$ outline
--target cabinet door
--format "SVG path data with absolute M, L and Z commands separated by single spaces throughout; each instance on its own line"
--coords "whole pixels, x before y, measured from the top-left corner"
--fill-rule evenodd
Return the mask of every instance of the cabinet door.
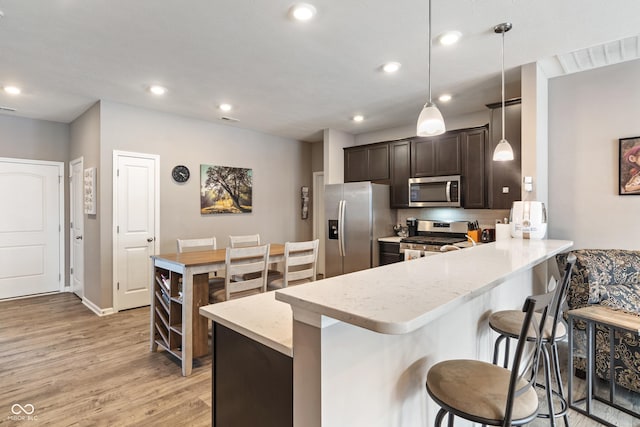
M 388 183 L 390 178 L 389 171 L 389 148 L 388 144 L 382 144 L 371 147 L 367 149 L 368 175 L 367 180 L 374 181 L 381 183 Z
M 412 140 L 411 141 L 411 152 L 410 156 L 411 160 L 411 177 L 417 177 L 434 176 L 436 172 L 435 165 L 435 146 L 434 142 L 435 138 L 417 138 Z
M 505 111 L 505 135 L 514 152 L 514 160 L 501 162 L 492 161 L 493 151 L 501 138 L 502 121 L 501 116 L 501 108 L 491 109 L 490 136 L 487 153 L 487 158 L 490 165 L 488 203 L 490 209 L 510 209 L 513 201 L 521 200 L 521 103 L 507 105 Z
M 457 175 L 461 173 L 460 162 L 460 143 L 461 133 L 455 134 L 445 134 L 434 139 L 435 167 L 435 175 Z
M 392 208 L 404 208 L 408 207 L 408 180 L 410 177 L 410 145 L 409 141 L 391 142 L 389 146 L 390 156 L 390 166 L 391 182 L 390 195 Z
M 345 149 L 344 154 L 344 178 L 345 182 L 351 182 L 364 181 L 368 180 L 367 163 L 367 151 L 366 147 L 353 148 Z
M 487 129 L 476 129 L 465 132 L 461 135 L 462 145 L 462 150 L 463 183 L 463 208 L 486 208 L 486 196 L 485 157 Z

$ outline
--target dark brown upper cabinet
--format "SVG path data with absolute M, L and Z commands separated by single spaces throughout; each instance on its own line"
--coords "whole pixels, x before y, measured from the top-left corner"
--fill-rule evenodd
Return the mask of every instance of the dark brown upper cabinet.
M 502 137 L 502 116 L 501 103 L 486 105 L 491 109 L 490 116 L 490 133 L 486 153 L 488 168 L 488 177 L 487 181 L 488 189 L 488 208 L 495 209 L 511 209 L 513 201 L 521 200 L 521 182 L 522 178 L 521 165 L 521 98 L 509 100 L 505 103 L 505 136 L 512 147 L 514 154 L 514 160 L 501 162 L 492 160 L 493 152 L 496 146 Z
M 410 177 L 410 143 L 408 140 L 389 142 L 391 187 L 390 190 L 391 208 L 405 208 L 409 207 L 409 201 L 408 180 Z
M 416 138 L 411 140 L 411 177 L 417 177 L 439 176 L 450 175 L 457 175 L 461 173 L 460 160 L 460 133 L 446 133 L 440 136 L 424 138 Z
M 486 164 L 486 141 L 488 137 L 488 126 L 479 128 L 469 129 L 461 134 L 462 172 L 462 188 L 463 194 L 462 207 L 470 209 L 478 209 L 485 208 L 487 203 Z
M 386 142 L 382 143 L 346 148 L 344 150 L 344 182 L 369 181 L 388 184 L 390 183 L 389 162 L 389 146 Z

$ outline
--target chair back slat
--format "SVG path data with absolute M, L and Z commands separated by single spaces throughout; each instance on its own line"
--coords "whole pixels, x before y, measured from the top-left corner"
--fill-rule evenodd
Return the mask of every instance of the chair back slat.
M 177 247 L 177 252 L 182 253 L 189 249 L 194 250 L 216 250 L 216 237 L 211 237 L 209 238 L 181 239 L 176 239 Z
M 260 234 L 253 234 L 251 235 L 238 235 L 234 236 L 230 235 L 229 238 L 229 246 L 233 248 L 245 247 L 252 246 L 256 246 L 260 245 Z
M 317 263 L 319 240 L 317 239 L 312 241 L 298 242 L 286 242 L 284 254 L 285 256 L 285 263 L 283 277 L 283 287 L 287 287 L 289 283 L 302 280 L 315 281 L 317 267 Z
M 266 291 L 267 281 L 268 258 L 270 245 L 266 245 L 245 247 L 227 248 L 226 253 L 225 265 L 227 273 L 225 280 L 225 294 L 226 300 L 232 299 L 234 293 L 242 292 L 254 289 L 264 292 Z M 258 273 L 260 277 L 237 280 L 242 278 L 251 273 Z M 232 281 L 232 277 L 237 278 Z

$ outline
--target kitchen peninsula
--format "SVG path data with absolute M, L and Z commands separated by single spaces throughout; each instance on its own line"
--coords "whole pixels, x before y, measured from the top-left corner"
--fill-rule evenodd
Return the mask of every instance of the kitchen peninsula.
M 473 358 L 490 361 L 494 336 L 487 327 L 487 317 L 492 311 L 520 307 L 526 296 L 539 291 L 546 281 L 546 260 L 573 246 L 571 241 L 511 239 L 466 249 L 362 271 L 276 291 L 274 300 L 261 295 L 260 306 L 266 307 L 261 315 L 250 297 L 236 302 L 231 311 L 225 304 L 202 307 L 199 313 L 242 335 L 274 349 L 284 355 L 292 350 L 293 392 L 293 426 L 415 426 L 432 425 L 438 407 L 427 398 L 424 385 L 427 369 L 438 361 L 451 358 Z M 288 315 L 284 303 L 292 308 L 291 327 L 287 323 Z M 278 320 L 271 329 L 255 325 L 270 324 Z

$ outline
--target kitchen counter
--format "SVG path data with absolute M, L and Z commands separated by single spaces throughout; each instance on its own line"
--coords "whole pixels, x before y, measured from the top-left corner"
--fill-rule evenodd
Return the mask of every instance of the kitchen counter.
M 544 260 L 571 247 L 572 241 L 510 239 L 496 243 L 484 244 L 458 251 L 448 252 L 436 257 L 427 257 L 330 278 L 303 286 L 293 287 L 276 292 L 276 299 L 290 304 L 305 311 L 385 334 L 404 334 L 415 330 L 480 294 L 488 291 L 517 273 L 529 269 Z
M 455 358 L 491 360 L 495 333 L 488 327 L 487 318 L 493 311 L 521 308 L 526 296 L 540 292 L 548 277 L 547 260 L 573 246 L 571 241 L 510 239 L 441 254 L 330 278 L 303 285 L 200 308 L 201 314 L 242 335 L 292 358 L 293 426 L 320 427 L 339 425 L 398 426 L 433 425 L 438 406 L 428 398 L 424 385 L 428 369 L 441 360 Z M 227 372 L 232 367 L 219 365 L 220 372 Z
M 209 319 L 246 336 L 289 357 L 293 357 L 292 332 L 292 314 L 290 305 L 275 300 L 275 292 L 268 292 L 256 295 L 222 303 L 214 304 L 200 307 L 199 311 L 201 315 Z
M 400 241 L 402 238 L 403 237 L 395 236 L 389 236 L 391 237 L 387 237 L 379 238 L 378 241 L 381 242 L 396 243 L 400 243 Z

